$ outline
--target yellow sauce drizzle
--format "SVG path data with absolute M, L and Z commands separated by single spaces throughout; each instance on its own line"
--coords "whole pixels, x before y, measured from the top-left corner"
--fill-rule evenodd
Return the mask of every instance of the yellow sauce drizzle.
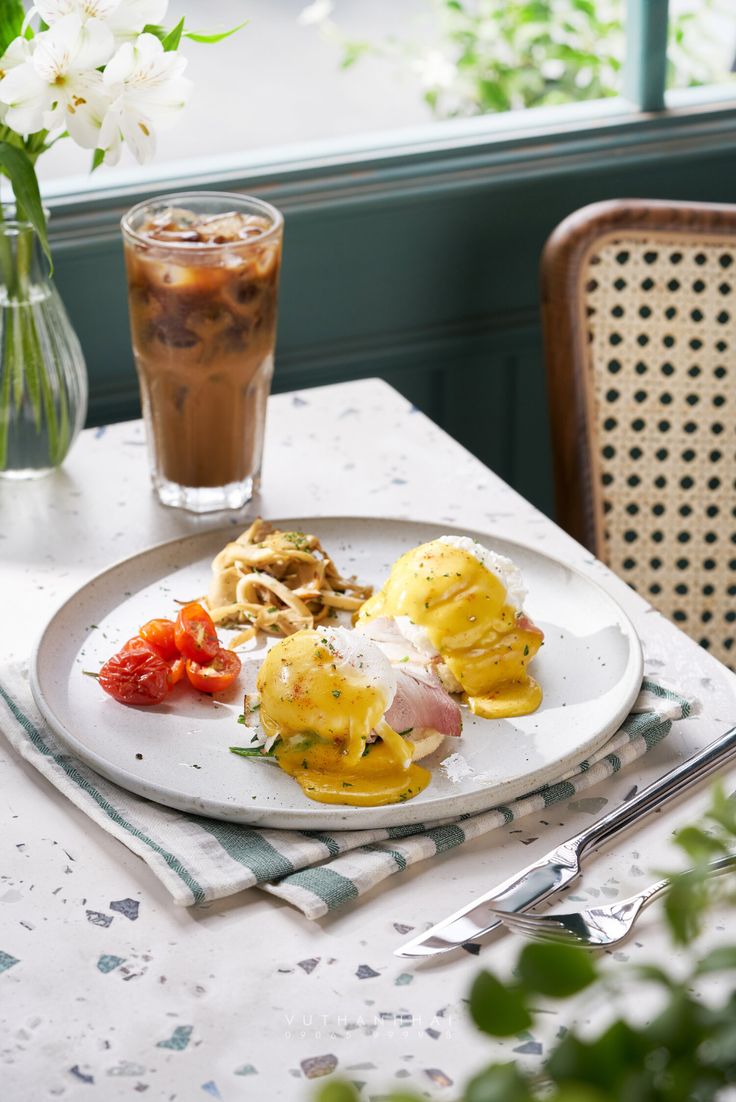
M 388 702 L 383 689 L 340 661 L 327 636 L 315 630 L 304 630 L 287 637 L 267 653 L 256 680 L 261 702 L 259 719 L 267 736 L 280 736 L 273 753 L 282 769 L 296 779 L 308 797 L 319 802 L 371 806 L 383 805 L 413 798 L 429 784 L 430 772 L 411 762 L 412 744 L 391 728 L 383 718 Z M 374 730 L 381 738 L 368 746 L 366 740 Z
M 543 642 L 543 634 L 507 603 L 506 589 L 500 580 L 470 553 L 464 549 L 434 541 L 405 553 L 395 564 L 384 586 L 362 606 L 357 620 L 362 622 L 381 617 L 405 616 L 422 628 L 466 694 L 470 710 L 485 718 L 506 718 L 531 713 L 538 707 L 542 698 L 541 687 L 527 674 L 527 667 Z

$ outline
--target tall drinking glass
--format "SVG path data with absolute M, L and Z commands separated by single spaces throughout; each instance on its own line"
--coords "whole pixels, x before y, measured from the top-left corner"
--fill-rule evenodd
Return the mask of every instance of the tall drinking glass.
M 200 513 L 242 507 L 259 487 L 266 407 L 273 372 L 278 288 L 283 228 L 282 214 L 264 201 L 232 194 L 200 192 L 167 196 L 134 206 L 122 219 L 129 292 L 130 321 L 154 486 L 162 503 Z

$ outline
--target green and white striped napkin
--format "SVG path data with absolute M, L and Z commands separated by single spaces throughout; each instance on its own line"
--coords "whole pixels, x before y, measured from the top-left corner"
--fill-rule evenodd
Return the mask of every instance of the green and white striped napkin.
M 61 749 L 35 707 L 24 671 L 16 671 L 0 683 L 0 729 L 17 752 L 94 821 L 145 860 L 180 905 L 202 904 L 256 886 L 293 904 L 309 918 L 316 919 L 367 892 L 390 875 L 511 822 L 567 799 L 602 781 L 648 752 L 670 732 L 672 721 L 686 717 L 694 711 L 694 702 L 646 678 L 631 714 L 602 749 L 554 783 L 491 811 L 425 826 L 325 833 L 258 829 L 183 813 L 145 800 L 103 778 Z

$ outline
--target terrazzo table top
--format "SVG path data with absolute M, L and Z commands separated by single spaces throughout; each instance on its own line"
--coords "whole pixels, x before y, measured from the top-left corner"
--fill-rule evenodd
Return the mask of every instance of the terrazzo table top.
M 255 889 L 205 908 L 178 909 L 146 866 L 74 808 L 0 739 L 0 1091 L 3 1101 L 148 1099 L 188 1102 L 285 1099 L 306 1102 L 330 1069 L 363 1086 L 361 1098 L 378 1099 L 392 1088 L 409 1087 L 433 1099 L 455 1099 L 464 1080 L 490 1059 L 530 1059 L 545 1046 L 544 1036 L 524 1035 L 493 1045 L 473 1029 L 463 1003 L 478 965 L 504 970 L 514 946 L 509 936 L 434 963 L 415 964 L 391 955 L 396 946 L 537 857 L 723 731 L 736 718 L 736 679 L 385 383 L 371 379 L 277 396 L 270 401 L 263 490 L 252 511 L 268 517 L 339 515 L 391 516 L 481 529 L 536 546 L 594 576 L 627 609 L 642 639 L 647 671 L 702 701 L 701 715 L 679 723 L 665 742 L 631 768 L 575 801 L 549 809 L 549 820 L 530 818 L 395 876 L 357 903 L 317 923 Z M 37 483 L 0 483 L 0 588 L 3 617 L 1 664 L 24 661 L 52 609 L 97 571 L 156 542 L 223 525 L 222 516 L 205 520 L 159 506 L 149 489 L 142 424 L 131 422 L 83 432 L 62 470 Z M 649 871 L 672 864 L 671 830 L 697 816 L 707 799 L 702 790 L 659 815 L 587 863 L 583 882 L 573 892 L 581 903 L 630 894 L 652 878 Z M 655 907 L 615 958 L 671 956 Z

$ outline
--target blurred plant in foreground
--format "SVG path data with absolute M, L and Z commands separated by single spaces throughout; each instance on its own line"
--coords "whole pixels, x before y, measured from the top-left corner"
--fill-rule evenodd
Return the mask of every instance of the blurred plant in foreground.
M 683 828 L 674 839 L 693 866 L 686 872 L 674 873 L 663 911 L 672 942 L 689 950 L 684 959 L 667 966 L 651 964 L 602 966 L 590 951 L 565 944 L 525 944 L 506 979 L 482 970 L 470 988 L 469 1011 L 477 1028 L 493 1038 L 510 1037 L 536 1025 L 543 1029 L 546 1014 L 562 1014 L 564 1000 L 583 993 L 588 1010 L 605 1016 L 605 1025 L 578 1030 L 573 1019 L 560 1029 L 547 1057 L 531 1070 L 522 1069 L 515 1063 L 492 1063 L 467 1083 L 457 1102 L 704 1102 L 725 1098 L 724 1088 L 736 1085 L 736 944 L 725 944 L 700 955 L 696 941 L 713 906 L 736 900 L 733 876 L 708 880 L 707 865 L 712 859 L 736 850 L 736 799 L 716 788 L 703 825 Z M 315 1102 L 358 1102 L 359 1094 L 351 1084 L 332 1080 L 318 1091 Z M 654 994 L 655 1010 L 642 1021 L 625 1014 L 610 1019 L 617 997 L 627 996 L 629 1008 L 643 997 L 648 1006 Z M 386 1102 L 421 1102 L 421 1096 L 408 1090 L 384 1095 Z M 722 978 L 717 993 L 707 987 L 714 974 Z

